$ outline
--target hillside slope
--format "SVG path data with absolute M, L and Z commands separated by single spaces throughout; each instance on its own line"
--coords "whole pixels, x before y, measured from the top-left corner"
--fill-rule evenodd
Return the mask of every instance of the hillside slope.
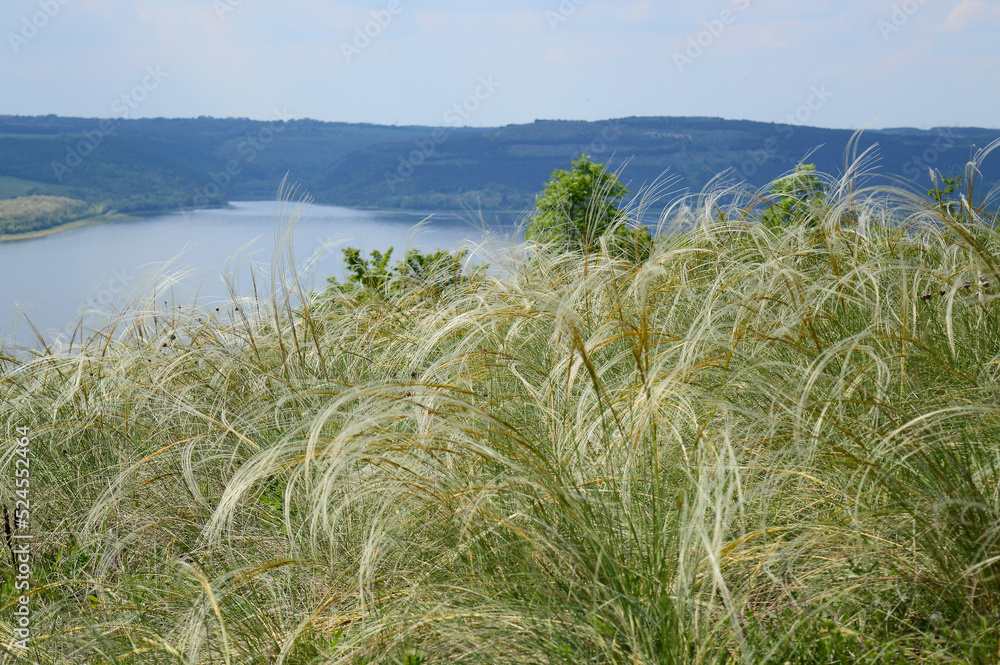
M 76 118 L 0 116 L 0 198 L 49 195 L 70 198 L 109 212 L 142 213 L 222 205 L 231 200 L 271 199 L 285 175 L 322 203 L 360 207 L 424 209 L 474 208 L 526 210 L 553 170 L 566 167 L 581 152 L 622 172 L 633 193 L 664 174 L 675 178 L 674 188 L 697 192 L 721 172 L 734 181 L 762 187 L 806 159 L 830 174 L 841 173 L 852 131 L 695 117 L 628 118 L 597 122 L 552 120 L 494 128 L 446 128 L 337 123 L 278 119 L 269 122 L 235 118 L 105 120 Z M 872 163 L 879 171 L 915 181 L 918 188 L 928 188 L 930 166 L 947 175 L 959 174 L 974 151 L 1000 136 L 999 131 L 973 128 L 899 129 L 864 132 L 856 146 L 861 150 L 879 144 Z M 993 159 L 983 166 L 982 178 L 989 183 L 1000 181 L 1000 163 Z M 11 220 L 1 220 L 7 229 L 18 228 Z
M 444 207 L 449 203 L 481 204 L 484 208 L 528 208 L 554 168 L 564 168 L 581 152 L 622 172 L 622 178 L 634 192 L 665 174 L 676 178 L 676 186 L 697 193 L 719 174 L 760 187 L 794 169 L 803 160 L 815 162 L 820 171 L 836 174 L 843 171 L 852 131 L 706 118 L 627 118 L 603 122 L 538 121 L 528 125 L 514 125 L 461 136 L 448 136 L 426 151 L 416 142 L 373 146 L 346 156 L 321 175 L 310 189 L 319 201 L 349 205 L 391 207 Z M 1000 131 L 970 128 L 943 128 L 932 130 L 903 129 L 865 132 L 857 143 L 858 153 L 877 145 L 873 164 L 879 172 L 913 180 L 925 188 L 930 186 L 928 167 L 939 169 L 946 175 L 961 173 L 972 152 L 1000 136 Z M 983 175 L 988 182 L 1000 180 L 1000 163 L 986 163 Z

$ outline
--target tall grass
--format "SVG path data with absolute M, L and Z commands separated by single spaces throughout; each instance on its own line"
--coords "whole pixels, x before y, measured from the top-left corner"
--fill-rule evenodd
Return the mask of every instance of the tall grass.
M 900 189 L 864 185 L 852 171 L 804 218 L 775 229 L 757 223 L 767 194 L 721 189 L 668 209 L 650 257 L 641 263 L 605 249 L 585 255 L 520 245 L 485 257 L 493 267 L 447 288 L 414 282 L 394 291 L 332 289 L 311 296 L 280 266 L 271 289 L 223 308 L 163 310 L 153 298 L 138 303 L 71 352 L 43 354 L 30 362 L 8 361 L 2 379 L 2 421 L 9 441 L 18 425 L 31 427 L 35 639 L 29 659 L 42 663 L 955 663 L 995 663 L 1000 657 L 1000 272 L 1000 238 L 988 214 L 967 204 L 961 217 Z M 3 587 L 0 637 L 9 642 L 14 594 L 9 574 Z M 4 453 L 3 502 L 12 503 L 10 447 Z M 8 647 L 3 662 L 21 662 Z

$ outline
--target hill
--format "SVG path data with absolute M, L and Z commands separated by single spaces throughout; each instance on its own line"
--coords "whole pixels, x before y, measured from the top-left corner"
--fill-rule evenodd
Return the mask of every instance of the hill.
M 319 201 L 357 206 L 374 205 L 382 207 L 434 207 L 481 202 L 484 208 L 527 208 L 554 168 L 565 168 L 574 157 L 583 152 L 615 169 L 623 168 L 622 178 L 634 192 L 666 173 L 677 177 L 676 186 L 698 193 L 719 174 L 760 187 L 790 171 L 806 157 L 822 171 L 837 174 L 845 169 L 845 152 L 851 144 L 852 131 L 707 118 L 627 118 L 602 122 L 540 121 L 445 138 L 426 150 L 416 143 L 372 146 L 344 157 L 324 172 L 310 188 Z M 972 128 L 942 128 L 930 130 L 902 129 L 865 132 L 856 144 L 858 153 L 877 145 L 877 170 L 915 181 L 919 186 L 930 187 L 929 167 L 940 169 L 945 175 L 961 173 L 972 152 L 1000 136 L 998 131 Z M 986 164 L 983 176 L 991 183 L 1000 179 L 1000 163 Z
M 852 136 L 851 131 L 701 117 L 635 117 L 596 122 L 550 120 L 495 128 L 452 128 L 339 123 L 287 119 L 277 112 L 273 121 L 226 118 L 104 120 L 79 118 L 0 116 L 0 197 L 57 196 L 85 203 L 80 209 L 139 214 L 186 208 L 224 205 L 231 200 L 271 199 L 285 174 L 321 203 L 359 207 L 453 209 L 468 206 L 485 209 L 527 209 L 553 169 L 563 167 L 583 152 L 615 169 L 627 166 L 621 177 L 635 191 L 666 172 L 678 178 L 675 186 L 697 193 L 718 174 L 761 187 L 807 158 L 822 171 L 840 173 Z M 859 151 L 878 144 L 878 171 L 915 181 L 918 187 L 928 187 L 930 166 L 948 175 L 960 173 L 974 151 L 1000 136 L 1000 131 L 978 128 L 896 129 L 864 132 L 857 144 Z M 0 219 L 7 232 L 44 228 L 72 220 L 14 220 Z M 991 183 L 1000 181 L 1000 164 L 995 161 L 984 164 L 983 179 Z

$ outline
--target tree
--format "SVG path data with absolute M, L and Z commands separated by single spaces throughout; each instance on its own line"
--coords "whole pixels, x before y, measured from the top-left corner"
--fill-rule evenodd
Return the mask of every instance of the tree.
M 761 222 L 770 227 L 784 226 L 793 223 L 814 226 L 816 221 L 815 208 L 821 203 L 827 187 L 816 174 L 815 164 L 799 164 L 794 173 L 775 182 L 770 191 L 771 199 L 767 201 L 768 208 L 762 213 Z
M 335 277 L 327 278 L 333 288 L 342 289 L 345 285 L 357 285 L 366 296 L 376 292 L 388 295 L 413 288 L 439 290 L 458 284 L 488 268 L 484 265 L 474 267 L 469 275 L 465 273 L 464 264 L 469 250 L 451 251 L 437 249 L 434 253 L 423 253 L 415 249 L 408 250 L 403 258 L 390 267 L 390 261 L 394 248 L 390 246 L 384 254 L 376 249 L 371 252 L 371 260 L 364 258 L 358 248 L 348 247 L 342 250 L 347 271 L 347 284 L 342 286 Z
M 598 246 L 600 237 L 613 228 L 616 239 L 651 243 L 646 227 L 631 229 L 616 223 L 620 220 L 622 199 L 630 193 L 614 174 L 607 172 L 603 164 L 592 162 L 587 155 L 580 155 L 572 164 L 570 171 L 557 169 L 552 172 L 550 179 L 537 199 L 535 212 L 526 233 L 527 240 L 543 243 L 554 243 L 567 249 L 579 249 L 589 251 Z

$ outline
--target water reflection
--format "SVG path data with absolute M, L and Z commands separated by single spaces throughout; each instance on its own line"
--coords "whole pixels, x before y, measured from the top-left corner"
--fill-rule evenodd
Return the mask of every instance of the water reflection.
M 34 335 L 20 313 L 21 309 L 49 341 L 78 323 L 83 312 L 90 311 L 88 323 L 119 309 L 137 292 L 147 292 L 154 283 L 161 287 L 156 300 L 185 304 L 195 301 L 210 308 L 230 299 L 230 288 L 245 296 L 253 294 L 252 271 L 258 279 L 271 272 L 276 247 L 289 248 L 307 287 L 321 288 L 327 276 L 343 274 L 341 247 L 360 247 L 364 253 L 395 247 L 394 258 L 401 257 L 405 249 L 455 249 L 468 241 L 482 242 L 485 230 L 498 236 L 512 236 L 523 215 L 512 213 L 396 212 L 359 210 L 329 206 L 282 204 L 271 202 L 235 202 L 231 208 L 193 211 L 79 228 L 46 237 L 0 244 L 0 331 L 8 341 L 34 345 Z M 284 242 L 282 236 L 294 210 L 296 219 L 292 243 Z M 257 291 L 270 285 L 257 282 Z

